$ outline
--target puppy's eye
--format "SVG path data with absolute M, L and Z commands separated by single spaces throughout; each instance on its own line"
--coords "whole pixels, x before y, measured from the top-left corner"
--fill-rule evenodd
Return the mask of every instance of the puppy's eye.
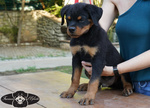
M 69 16 L 65 19 L 70 20 L 71 20 L 71 17 Z
M 85 20 L 84 19 L 80 19 L 79 22 L 84 22 Z
M 84 18 L 83 18 L 80 16 L 76 19 L 80 22 L 84 22 Z

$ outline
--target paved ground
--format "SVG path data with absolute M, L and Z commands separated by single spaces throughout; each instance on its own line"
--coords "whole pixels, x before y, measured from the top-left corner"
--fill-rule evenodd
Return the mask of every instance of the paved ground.
M 67 51 L 54 48 L 38 46 L 23 46 L 19 47 L 0 47 L 0 72 L 10 71 L 19 69 L 23 68 L 25 69 L 29 67 L 34 67 L 38 69 L 43 68 L 51 68 L 59 66 L 66 66 L 71 65 L 71 55 L 70 51 Z
M 58 48 L 47 47 L 37 46 L 22 46 L 18 47 L 0 47 L 0 59 L 4 59 L 2 60 L 9 59 L 14 59 L 29 58 L 33 58 L 37 57 L 35 58 L 42 57 L 66 57 L 71 56 L 71 55 L 70 51 L 58 49 Z

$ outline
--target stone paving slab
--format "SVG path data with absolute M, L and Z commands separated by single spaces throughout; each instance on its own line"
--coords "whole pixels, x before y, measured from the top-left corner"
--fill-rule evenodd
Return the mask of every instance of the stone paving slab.
M 62 56 L 66 57 L 71 56 L 71 55 L 70 51 L 60 49 L 51 47 L 34 46 L 20 46 L 18 47 L 0 47 L 0 57 L 7 58 L 23 58 L 42 57 L 42 56 L 45 57 L 45 56 L 52 57 L 62 57 Z
M 119 90 L 101 90 L 96 94 L 96 98 L 95 105 L 83 106 L 79 106 L 78 101 L 84 96 L 85 92 L 77 92 L 73 98 L 71 99 L 63 99 L 59 97 L 60 93 L 63 91 L 67 90 L 70 84 L 71 80 L 71 75 L 59 72 L 53 71 L 47 71 L 49 72 L 32 73 L 16 75 L 6 76 L 1 76 L 0 79 L 0 96 L 1 96 L 21 90 L 27 93 L 31 93 L 36 95 L 39 96 L 40 100 L 37 104 L 35 104 L 27 106 L 27 108 L 149 108 L 150 104 L 150 97 L 148 96 L 143 95 L 134 93 L 134 94 L 128 97 L 121 96 L 121 91 Z M 4 103 L 0 102 L 0 108 L 13 108 L 13 107 Z M 86 82 L 88 82 L 88 80 L 83 78 L 82 77 L 81 82 L 81 83 Z

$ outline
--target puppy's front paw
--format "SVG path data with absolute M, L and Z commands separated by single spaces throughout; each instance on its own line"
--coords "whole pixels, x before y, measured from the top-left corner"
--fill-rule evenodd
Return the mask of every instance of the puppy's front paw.
M 62 92 L 60 95 L 61 98 L 72 98 L 73 97 L 75 93 L 70 93 L 72 92 L 64 91 L 66 92 Z
M 94 103 L 94 99 L 84 98 L 82 99 L 78 102 L 80 105 L 93 105 Z
M 81 99 L 78 103 L 81 105 L 93 105 L 94 104 L 94 100 L 95 98 L 94 97 L 96 96 L 92 95 L 85 94 L 84 98 Z
M 125 86 L 123 91 L 122 94 L 124 96 L 128 96 L 132 94 L 133 93 L 133 89 L 131 84 Z

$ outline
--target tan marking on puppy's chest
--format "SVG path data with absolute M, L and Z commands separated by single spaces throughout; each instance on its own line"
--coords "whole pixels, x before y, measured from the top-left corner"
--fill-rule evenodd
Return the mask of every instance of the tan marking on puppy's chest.
M 75 55 L 76 53 L 81 51 L 81 49 L 82 47 L 85 52 L 86 53 L 87 53 L 92 57 L 94 57 L 98 50 L 98 47 L 90 47 L 86 45 L 82 46 L 78 45 L 76 46 L 72 46 L 71 49 L 72 54 Z
M 81 51 L 81 46 L 79 45 L 75 46 L 71 46 L 71 48 L 70 48 L 73 55 L 77 54 L 76 53 Z
M 98 47 L 90 47 L 86 45 L 84 46 L 83 47 L 84 51 L 87 53 L 89 53 L 91 57 L 94 57 L 98 50 Z

